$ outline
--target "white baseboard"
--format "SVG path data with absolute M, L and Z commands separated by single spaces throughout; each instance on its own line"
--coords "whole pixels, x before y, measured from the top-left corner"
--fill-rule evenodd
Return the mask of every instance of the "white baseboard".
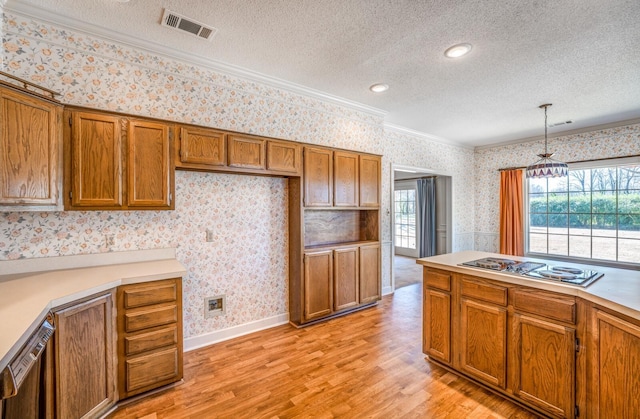
M 393 287 L 389 286 L 387 286 L 382 288 L 382 293 L 383 297 L 385 295 L 392 294 L 394 292 Z
M 227 340 L 262 330 L 285 324 L 289 322 L 289 313 L 282 314 L 232 327 L 184 339 L 184 351 L 186 352 Z

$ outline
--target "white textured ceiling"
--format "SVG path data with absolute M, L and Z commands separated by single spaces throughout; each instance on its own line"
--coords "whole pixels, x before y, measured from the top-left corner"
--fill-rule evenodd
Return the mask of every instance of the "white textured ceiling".
M 539 0 L 517 1 L 493 0 L 270 0 L 133 0 L 124 3 L 112 0 L 7 0 L 6 9 L 25 5 L 51 11 L 51 21 L 59 14 L 130 37 L 131 44 L 144 40 L 205 59 L 225 63 L 380 109 L 387 113 L 385 122 L 457 143 L 475 146 L 515 140 L 540 135 L 543 131 L 543 113 L 537 106 L 550 101 L 549 123 L 572 120 L 573 124 L 550 129 L 549 134 L 640 117 L 640 0 Z M 159 25 L 164 7 L 220 29 L 211 43 Z M 445 48 L 460 42 L 472 43 L 474 49 L 468 56 L 458 59 L 444 58 Z M 375 95 L 367 89 L 376 81 L 391 85 L 389 92 Z

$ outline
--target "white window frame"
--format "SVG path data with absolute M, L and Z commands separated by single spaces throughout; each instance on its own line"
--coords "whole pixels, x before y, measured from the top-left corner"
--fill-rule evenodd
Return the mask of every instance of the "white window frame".
M 525 255 L 531 257 L 536 257 L 540 258 L 598 265 L 609 266 L 631 269 L 638 269 L 640 266 L 640 261 L 637 263 L 580 257 L 560 255 L 536 252 L 531 252 L 529 240 L 530 234 L 530 225 L 529 178 L 524 183 L 524 219 Z M 568 164 L 570 170 L 608 168 L 633 164 L 640 164 L 640 156 L 623 158 L 606 159 L 573 163 Z

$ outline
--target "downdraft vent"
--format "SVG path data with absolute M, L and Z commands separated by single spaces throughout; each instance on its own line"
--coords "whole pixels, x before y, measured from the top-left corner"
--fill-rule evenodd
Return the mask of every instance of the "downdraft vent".
M 217 29 L 213 27 L 207 26 L 201 23 L 166 9 L 164 9 L 161 25 L 173 28 L 207 40 L 211 40 L 215 36 Z

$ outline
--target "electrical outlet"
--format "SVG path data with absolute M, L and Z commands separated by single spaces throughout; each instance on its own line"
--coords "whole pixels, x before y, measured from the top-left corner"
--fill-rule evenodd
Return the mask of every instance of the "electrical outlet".
M 212 230 L 211 229 L 207 229 L 206 232 L 206 241 L 209 242 L 213 242 L 214 240 L 214 234 Z
M 226 298 L 224 294 L 220 296 L 208 297 L 204 299 L 204 312 L 205 318 L 209 318 L 222 315 L 225 313 L 226 304 L 225 300 Z
M 115 235 L 105 235 L 105 245 L 106 247 L 110 247 L 115 246 Z

